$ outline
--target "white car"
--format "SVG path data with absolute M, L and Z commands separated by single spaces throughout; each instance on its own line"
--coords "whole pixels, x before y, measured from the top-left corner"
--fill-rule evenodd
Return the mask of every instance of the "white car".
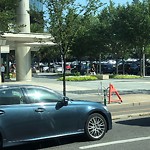
M 62 73 L 63 71 L 63 69 L 61 65 L 55 65 L 54 69 L 55 73 Z

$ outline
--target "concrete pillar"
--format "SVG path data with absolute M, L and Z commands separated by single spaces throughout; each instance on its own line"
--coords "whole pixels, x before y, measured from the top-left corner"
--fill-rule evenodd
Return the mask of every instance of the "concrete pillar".
M 16 55 L 16 80 L 19 81 L 30 81 L 32 77 L 31 66 L 31 54 L 30 47 L 27 47 L 20 44 L 17 44 Z
M 19 81 L 25 81 L 30 80 L 32 79 L 31 64 L 31 56 L 30 47 L 24 46 L 20 44 L 17 44 L 16 47 L 15 56 L 16 54 L 16 80 Z M 30 33 L 30 23 L 29 4 L 29 0 L 20 0 L 19 3 L 19 5 L 17 9 L 17 25 L 20 26 L 19 31 L 20 29 L 20 33 Z
M 23 26 L 21 27 L 20 28 L 20 32 L 23 33 L 30 33 L 30 17 L 29 10 L 30 12 L 29 4 L 29 0 L 20 0 L 19 3 L 19 5 L 17 9 L 17 25 L 19 26 Z

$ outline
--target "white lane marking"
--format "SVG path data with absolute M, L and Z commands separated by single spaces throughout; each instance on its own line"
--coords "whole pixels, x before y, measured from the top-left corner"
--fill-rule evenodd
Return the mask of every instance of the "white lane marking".
M 106 146 L 111 145 L 124 143 L 128 143 L 138 141 L 146 140 L 150 140 L 150 136 L 146 137 L 134 138 L 133 139 L 121 140 L 115 141 L 104 143 L 97 144 L 86 146 L 79 147 L 79 149 L 88 149 L 98 147 Z

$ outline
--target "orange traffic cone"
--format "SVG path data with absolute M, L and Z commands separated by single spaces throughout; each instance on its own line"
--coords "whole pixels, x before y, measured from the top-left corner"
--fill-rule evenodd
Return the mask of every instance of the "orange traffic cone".
M 116 90 L 112 84 L 110 84 L 109 87 L 109 96 L 108 94 L 109 102 L 108 101 L 109 105 L 111 102 L 122 102 L 122 99 L 119 94 L 117 90 Z M 115 93 L 118 98 L 119 99 L 113 100 L 112 98 L 112 94 L 114 94 Z

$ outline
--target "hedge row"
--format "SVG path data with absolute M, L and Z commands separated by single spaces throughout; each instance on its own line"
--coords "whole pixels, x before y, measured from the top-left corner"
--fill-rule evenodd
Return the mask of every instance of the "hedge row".
M 87 81 L 96 80 L 100 80 L 101 79 L 101 75 L 87 75 L 83 76 L 66 76 L 66 81 Z M 114 79 L 134 79 L 141 78 L 141 76 L 131 75 L 109 75 L 109 78 Z M 59 81 L 62 81 L 63 79 L 63 77 L 58 78 Z

